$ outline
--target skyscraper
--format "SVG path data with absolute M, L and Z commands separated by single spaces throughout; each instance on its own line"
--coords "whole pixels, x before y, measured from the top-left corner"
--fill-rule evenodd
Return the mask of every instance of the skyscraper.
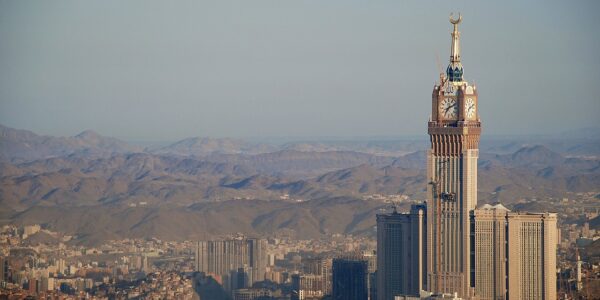
M 143 255 L 142 260 L 142 265 L 141 270 L 145 273 L 149 273 L 150 271 L 149 263 L 148 261 L 148 257 L 147 255 Z
M 402 299 L 418 298 L 415 291 L 425 290 L 422 294 L 433 299 L 448 297 L 485 300 L 514 299 L 556 299 L 556 248 L 558 237 L 556 213 L 538 213 L 512 212 L 500 204 L 480 206 L 477 210 L 477 173 L 478 147 L 481 131 L 481 124 L 478 113 L 478 92 L 476 86 L 464 80 L 458 26 L 462 20 L 461 15 L 456 20 L 450 15 L 450 21 L 453 25 L 450 61 L 445 73 L 440 75 L 440 81 L 433 87 L 431 116 L 427 125 L 431 146 L 427 154 L 428 201 L 424 210 L 414 205 L 410 212 L 377 215 L 378 247 L 377 291 L 379 300 L 387 300 L 395 296 Z M 426 269 L 424 281 L 420 273 L 422 269 Z M 427 223 L 423 229 L 419 227 L 422 222 Z
M 354 259 L 338 258 L 333 260 L 332 291 L 332 298 L 335 300 L 367 300 L 368 298 L 367 276 L 368 272 L 368 264 L 366 260 Z
M 322 275 L 306 274 L 292 274 L 291 279 L 292 283 L 291 300 L 319 299 L 325 295 L 324 290 L 323 283 L 324 283 Z
M 473 243 L 474 247 L 473 263 L 475 294 L 479 300 L 523 299 L 556 299 L 556 252 L 557 240 L 556 214 L 546 213 L 511 212 L 500 204 L 492 206 L 487 204 L 472 212 L 473 219 L 472 223 L 474 235 Z
M 4 282 L 8 282 L 9 280 L 9 262 L 8 257 L 0 257 L 0 284 L 2 284 Z
M 248 277 L 248 283 L 251 284 L 257 281 L 263 280 L 266 269 L 266 240 L 262 239 L 244 238 L 237 238 L 233 239 L 208 241 L 201 241 L 197 243 L 196 252 L 196 270 L 202 272 L 223 276 L 230 276 L 231 271 L 237 272 L 239 268 L 244 268 Z
M 459 15 L 458 19 L 449 18 L 453 25 L 450 61 L 445 74 L 440 74 L 440 82 L 434 86 L 432 98 L 432 111 L 428 126 L 431 146 L 427 154 L 428 201 L 427 206 L 427 286 L 433 293 L 450 293 L 457 292 L 460 297 L 466 298 L 472 294 L 470 272 L 471 267 L 470 256 L 470 213 L 477 205 L 477 172 L 478 148 L 481 126 L 477 110 L 478 106 L 478 94 L 476 86 L 464 80 L 460 49 L 460 34 L 457 28 L 463 17 Z
M 472 226 L 474 251 L 473 260 L 475 293 L 480 300 L 495 300 L 506 299 L 506 275 L 507 251 L 506 247 L 507 213 L 510 211 L 500 204 L 492 206 L 487 204 L 473 211 L 472 216 Z
M 410 213 L 399 213 L 395 210 L 390 214 L 377 214 L 377 296 L 379 300 L 393 300 L 396 295 L 418 295 L 423 288 L 424 276 L 426 269 L 426 262 L 423 257 L 426 236 L 426 230 L 425 205 L 412 205 Z
M 321 277 L 322 283 L 321 285 L 322 289 L 323 295 L 331 295 L 332 263 L 332 258 L 328 257 L 318 257 L 316 258 L 308 258 L 303 260 L 304 268 L 304 274 L 317 275 Z
M 531 300 L 536 299 L 553 300 L 557 298 L 556 289 L 556 249 L 558 241 L 557 235 L 557 215 L 553 213 L 524 213 L 516 212 L 507 214 L 508 231 L 507 229 L 508 260 L 507 271 L 508 299 L 514 299 Z

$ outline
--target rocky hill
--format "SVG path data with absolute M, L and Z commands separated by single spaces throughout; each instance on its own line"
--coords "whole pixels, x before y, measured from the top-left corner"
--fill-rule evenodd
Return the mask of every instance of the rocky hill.
M 62 156 L 80 152 L 89 156 L 93 155 L 97 156 L 115 153 L 125 153 L 141 151 L 141 148 L 130 145 L 123 141 L 113 138 L 102 136 L 90 130 L 87 130 L 73 137 L 64 137 L 42 136 L 26 130 L 19 130 L 0 125 L 0 161 L 7 161 L 20 162 L 52 157 Z
M 258 143 L 251 143 L 240 140 L 226 138 L 220 139 L 195 137 L 193 138 L 188 138 L 160 148 L 152 150 L 150 150 L 151 153 L 184 156 L 204 156 L 214 154 L 254 154 L 272 152 L 277 150 L 277 147 L 271 145 Z
M 368 234 L 375 222 L 374 213 L 386 205 L 381 201 L 361 200 L 372 194 L 404 194 L 415 200 L 426 199 L 427 180 L 425 174 L 426 154 L 423 150 L 399 156 L 378 155 L 335 148 L 321 148 L 316 151 L 287 149 L 264 153 L 241 142 L 195 139 L 156 151 L 146 151 L 88 131 L 70 138 L 43 137 L 27 131 L 3 128 L 0 148 L 3 159 L 0 163 L 0 224 L 12 223 L 25 224 L 41 223 L 50 228 L 79 236 L 81 241 L 91 242 L 113 237 L 124 237 L 130 234 L 135 237 L 154 236 L 180 239 L 231 232 L 246 232 L 256 234 L 293 234 L 302 237 L 313 237 L 332 232 Z M 511 153 L 480 152 L 478 184 L 480 203 L 499 202 L 524 206 L 537 203 L 533 199 L 563 199 L 568 193 L 597 192 L 600 185 L 600 160 L 592 157 L 568 156 L 541 145 L 520 147 Z M 361 142 L 359 147 L 371 147 Z M 337 146 L 349 147 L 343 143 Z
M 269 236 L 282 235 L 300 238 L 318 238 L 328 233 L 340 233 L 369 234 L 373 233 L 373 221 L 377 212 L 385 207 L 379 203 L 350 198 L 338 197 L 339 198 L 317 199 L 300 203 L 294 203 L 278 201 L 240 200 L 213 203 L 200 203 L 187 207 L 164 206 L 160 207 L 143 206 L 135 207 L 112 205 L 101 205 L 89 207 L 71 207 L 65 208 L 36 206 L 18 214 L 14 219 L 15 224 L 43 223 L 48 229 L 76 236 L 75 241 L 82 243 L 93 244 L 107 239 L 156 237 L 162 239 L 176 240 L 209 238 L 231 233 L 240 232 L 257 236 Z

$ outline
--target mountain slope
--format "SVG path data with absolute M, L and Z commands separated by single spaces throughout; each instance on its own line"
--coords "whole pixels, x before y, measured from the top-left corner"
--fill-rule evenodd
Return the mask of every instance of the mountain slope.
M 130 204 L 145 202 L 149 205 L 187 205 L 204 201 L 218 201 L 242 198 L 272 200 L 288 193 L 293 198 L 306 200 L 339 195 L 351 195 L 359 197 L 370 194 L 404 194 L 417 199 L 426 199 L 427 182 L 424 168 L 411 168 L 423 155 L 408 155 L 395 159 L 350 152 L 334 152 L 314 153 L 285 151 L 253 156 L 232 156 L 227 160 L 222 157 L 219 162 L 181 157 L 161 156 L 146 153 L 118 154 L 109 157 L 93 158 L 78 154 L 18 164 L 4 163 L 0 171 L 0 202 L 11 210 L 21 211 L 35 205 L 52 206 L 77 206 L 115 203 Z M 497 201 L 510 203 L 524 199 L 548 197 L 563 198 L 567 192 L 594 192 L 600 184 L 600 162 L 552 155 L 552 160 L 541 160 L 537 157 L 527 158 L 520 157 L 525 150 L 519 150 L 516 154 L 482 159 L 479 168 L 479 198 L 481 203 Z M 289 175 L 306 174 L 312 170 L 327 171 L 316 177 L 299 179 Z
M 251 143 L 240 140 L 225 138 L 218 139 L 214 138 L 208 138 L 194 137 L 179 141 L 167 146 L 149 151 L 156 154 L 168 155 L 191 156 L 204 156 L 214 154 L 256 154 L 276 151 L 276 147 L 265 144 Z
M 383 206 L 379 203 L 349 198 L 320 199 L 299 203 L 293 203 L 277 201 L 242 200 L 198 204 L 188 207 L 165 206 L 161 207 L 129 207 L 116 205 L 87 207 L 73 207 L 64 209 L 56 207 L 47 208 L 33 207 L 13 217 L 13 223 L 18 225 L 31 224 L 44 224 L 48 229 L 74 235 L 77 242 L 92 244 L 107 239 L 128 238 L 144 238 L 150 236 L 170 240 L 199 239 L 211 238 L 236 232 L 243 232 L 249 235 L 261 236 L 290 235 L 299 238 L 320 238 L 329 233 L 372 234 L 376 214 Z
M 0 160 L 18 162 L 28 161 L 40 159 L 67 155 L 79 152 L 89 155 L 104 155 L 114 153 L 120 153 L 139 152 L 141 149 L 114 138 L 102 136 L 90 130 L 85 131 L 73 137 L 64 137 L 42 136 L 26 130 L 20 130 L 0 125 Z

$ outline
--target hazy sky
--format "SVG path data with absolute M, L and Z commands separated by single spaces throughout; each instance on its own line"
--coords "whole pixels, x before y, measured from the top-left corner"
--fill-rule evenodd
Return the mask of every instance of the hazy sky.
M 85 129 L 94 129 L 102 134 L 133 140 L 174 140 L 189 136 L 240 137 L 391 136 L 426 134 L 426 123 L 430 113 L 432 87 L 438 76 L 436 54 L 444 70 L 449 58 L 451 25 L 447 18 L 451 11 L 461 11 L 465 19 L 460 27 L 465 79 L 477 83 L 480 96 L 480 112 L 485 134 L 542 133 L 600 125 L 600 27 L 600 1 L 341 1 L 108 1 L 0 1 L 0 124 L 51 135 L 73 135 Z

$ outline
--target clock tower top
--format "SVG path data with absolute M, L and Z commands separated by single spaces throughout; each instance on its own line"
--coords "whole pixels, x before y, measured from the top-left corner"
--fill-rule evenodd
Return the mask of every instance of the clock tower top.
M 479 134 L 481 130 L 478 112 L 478 94 L 477 87 L 463 78 L 463 67 L 461 62 L 460 43 L 460 33 L 457 29 L 463 18 L 460 13 L 456 19 L 451 13 L 449 20 L 453 27 L 451 34 L 451 47 L 449 63 L 445 74 L 440 74 L 440 82 L 435 85 L 432 94 L 432 113 L 429 121 L 428 128 L 429 134 L 435 137 L 440 136 L 445 138 L 446 135 L 467 135 L 473 138 L 472 142 L 462 144 L 463 149 L 474 149 L 477 147 Z M 459 150 L 452 152 L 457 154 Z
M 461 63 L 460 56 L 460 33 L 458 30 L 458 26 L 462 20 L 462 15 L 459 14 L 458 19 L 453 19 L 453 15 L 451 13 L 450 17 L 450 21 L 453 25 L 453 30 L 451 34 L 452 38 L 451 51 L 450 62 L 447 68 L 446 73 L 447 78 L 451 82 L 462 82 L 463 78 L 463 67 Z

